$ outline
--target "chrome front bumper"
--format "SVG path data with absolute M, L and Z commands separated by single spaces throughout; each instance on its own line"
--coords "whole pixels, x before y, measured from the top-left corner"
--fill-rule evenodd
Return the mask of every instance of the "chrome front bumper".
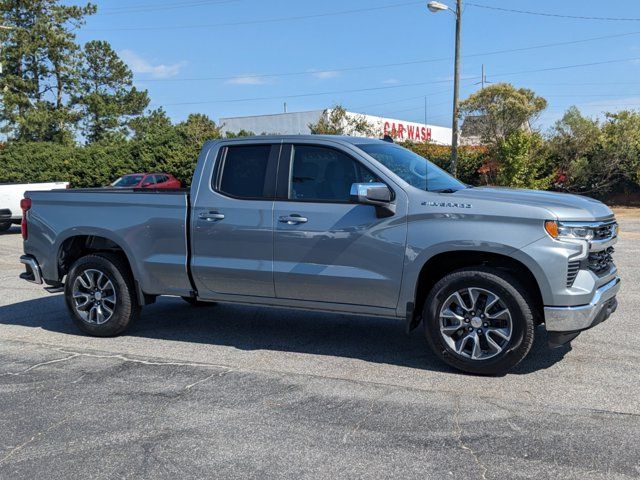
M 545 320 L 546 330 L 550 332 L 576 332 L 587 329 L 607 319 L 611 313 L 613 313 L 617 307 L 616 295 L 620 288 L 621 278 L 617 277 L 609 282 L 597 289 L 590 303 L 586 305 L 567 307 L 544 307 Z

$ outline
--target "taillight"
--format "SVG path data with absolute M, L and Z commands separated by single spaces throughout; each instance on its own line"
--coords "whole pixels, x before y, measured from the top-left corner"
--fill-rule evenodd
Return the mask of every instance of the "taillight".
M 28 239 L 27 216 L 27 211 L 31 208 L 32 202 L 30 198 L 23 198 L 20 202 L 20 206 L 22 210 L 21 233 L 24 240 Z

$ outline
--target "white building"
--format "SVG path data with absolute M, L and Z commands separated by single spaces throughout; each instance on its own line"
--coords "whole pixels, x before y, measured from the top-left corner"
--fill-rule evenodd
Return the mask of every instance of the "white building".
M 311 133 L 308 125 L 317 123 L 323 115 L 330 115 L 331 109 L 310 111 L 239 117 L 221 118 L 220 123 L 224 132 L 237 133 L 241 131 L 250 132 L 257 134 L 281 134 L 286 135 L 307 134 Z M 389 135 L 399 142 L 410 140 L 417 143 L 429 141 L 443 145 L 451 145 L 452 139 L 452 129 L 445 127 L 376 116 L 347 112 L 347 116 L 364 118 L 373 127 L 377 137 Z M 359 135 L 353 131 L 352 135 Z

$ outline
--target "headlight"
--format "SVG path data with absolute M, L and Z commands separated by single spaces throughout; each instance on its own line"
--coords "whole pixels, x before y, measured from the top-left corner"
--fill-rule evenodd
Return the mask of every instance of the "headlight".
M 545 221 L 545 229 L 552 238 L 560 240 L 566 239 L 577 240 L 592 240 L 594 236 L 594 230 L 584 225 L 571 225 L 570 223 L 566 223 L 554 221 Z

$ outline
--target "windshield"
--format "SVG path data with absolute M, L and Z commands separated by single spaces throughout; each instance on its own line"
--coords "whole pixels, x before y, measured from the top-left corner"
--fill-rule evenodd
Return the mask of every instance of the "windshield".
M 455 191 L 466 188 L 465 184 L 459 181 L 446 172 L 435 165 L 431 162 L 407 149 L 391 143 L 369 143 L 355 145 L 381 163 L 412 186 L 429 191 Z
M 121 188 L 132 187 L 136 185 L 143 179 L 143 175 L 126 175 L 121 177 L 111 184 L 112 187 L 117 187 Z

